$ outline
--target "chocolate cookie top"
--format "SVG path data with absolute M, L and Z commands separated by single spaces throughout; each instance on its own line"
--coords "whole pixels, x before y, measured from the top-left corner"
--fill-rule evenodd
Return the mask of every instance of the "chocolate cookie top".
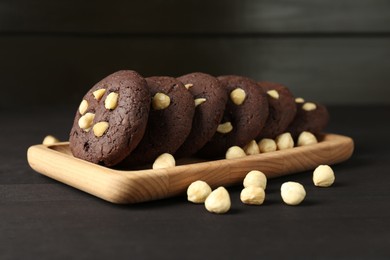
M 144 133 L 147 121 L 150 105 L 150 95 L 145 80 L 136 71 L 124 70 L 114 73 L 106 77 L 91 88 L 84 97 L 75 116 L 74 122 L 70 134 L 70 148 L 74 156 L 94 163 L 98 163 L 107 166 L 112 166 L 117 164 L 129 154 L 134 149 L 141 139 Z
M 258 82 L 259 86 L 267 93 L 267 97 L 269 106 L 269 115 L 266 122 L 264 127 L 260 134 L 257 138 L 257 140 L 264 138 L 269 138 L 273 139 L 278 135 L 284 133 L 293 120 L 295 116 L 297 110 L 294 97 L 288 88 L 282 85 L 277 83 L 267 82 Z
M 265 92 L 252 80 L 245 77 L 231 75 L 218 77 L 218 79 L 225 88 L 229 96 L 224 113 L 223 118 L 215 134 L 212 138 L 199 152 L 200 156 L 208 158 L 219 157 L 224 155 L 229 147 L 236 145 L 242 147 L 257 137 L 264 126 L 268 115 L 268 102 Z
M 151 94 L 152 106 L 150 110 L 147 128 L 144 136 L 135 150 L 123 162 L 123 166 L 138 165 L 154 161 L 157 157 L 163 153 L 167 153 L 174 154 L 183 143 L 191 131 L 192 122 L 195 109 L 193 97 L 183 84 L 174 78 L 170 77 L 151 77 L 146 79 Z
M 176 152 L 175 157 L 184 157 L 193 155 L 207 143 L 215 133 L 220 122 L 221 121 L 228 97 L 225 89 L 215 77 L 204 73 L 197 72 L 185 75 L 178 78 L 188 89 L 192 95 L 195 103 L 195 112 L 193 120 L 192 129 L 186 140 Z
M 306 131 L 310 132 L 316 135 L 320 134 L 325 128 L 329 121 L 329 114 L 327 109 L 325 106 L 318 103 L 310 102 L 306 102 L 302 99 L 298 97 L 296 104 L 297 108 L 297 112 L 295 118 L 289 126 L 287 130 L 295 139 L 298 137 L 301 132 Z

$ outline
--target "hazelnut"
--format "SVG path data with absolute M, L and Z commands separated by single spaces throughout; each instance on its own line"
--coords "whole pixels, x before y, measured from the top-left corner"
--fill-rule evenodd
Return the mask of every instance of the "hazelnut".
M 326 165 L 320 165 L 314 170 L 313 175 L 313 181 L 315 186 L 322 187 L 327 187 L 331 186 L 334 182 L 335 181 L 335 177 L 334 172 L 330 166 Z
M 260 171 L 256 170 L 253 170 L 249 172 L 244 179 L 243 184 L 244 187 L 248 187 L 253 186 L 259 187 L 265 190 L 266 188 L 267 183 L 267 179 L 264 173 Z
M 295 102 L 298 103 L 303 103 L 306 101 L 302 98 L 300 97 L 296 97 L 298 98 L 295 98 Z
M 188 188 L 187 191 L 187 197 L 188 201 L 195 203 L 204 203 L 206 199 L 212 191 L 210 187 L 206 182 L 199 180 L 192 183 L 191 184 Z
M 267 91 L 267 94 L 273 98 L 275 99 L 279 99 L 279 93 L 275 90 L 271 90 Z
M 79 106 L 79 113 L 82 115 L 84 115 L 88 108 L 88 101 L 86 100 L 82 100 L 82 101 Z
M 315 104 L 311 102 L 307 102 L 303 104 L 302 109 L 306 111 L 311 111 L 316 109 L 316 104 Z
M 254 205 L 262 205 L 265 199 L 265 191 L 261 187 L 251 186 L 250 186 L 245 188 L 241 191 L 240 196 L 241 201 L 245 204 Z
M 304 199 L 306 195 L 306 192 L 303 186 L 299 183 L 289 181 L 291 182 L 286 182 L 282 184 L 281 189 L 281 196 L 284 202 L 289 205 L 297 205 L 301 203 Z
M 95 99 L 99 101 L 102 97 L 106 91 L 106 89 L 99 89 L 95 91 L 94 90 L 93 94 L 95 98 Z
M 44 139 L 42 143 L 44 145 L 50 145 L 60 142 L 59 139 L 58 139 L 55 137 L 51 135 L 47 135 Z
M 192 87 L 194 85 L 190 83 L 183 85 L 188 89 Z
M 258 154 L 260 153 L 259 146 L 258 146 L 256 141 L 254 140 L 251 141 L 243 148 L 246 154 L 249 155 L 253 155 Z
M 88 132 L 89 130 L 92 126 L 95 115 L 96 114 L 90 113 L 86 113 L 86 114 L 79 118 L 78 123 L 79 127 L 84 130 Z
M 263 153 L 275 151 L 277 150 L 277 147 L 276 142 L 272 139 L 267 138 L 263 138 L 258 144 L 260 152 Z
M 281 134 L 276 137 L 276 143 L 278 150 L 280 150 L 289 149 L 294 147 L 294 142 L 292 137 L 290 133 L 288 132 Z
M 225 157 L 227 159 L 232 159 L 241 158 L 246 156 L 246 154 L 242 148 L 238 146 L 231 146 L 227 151 Z
M 240 105 L 245 101 L 246 95 L 245 91 L 244 90 L 240 88 L 235 88 L 230 94 L 230 98 L 234 104 L 239 105 Z
M 195 106 L 196 107 L 201 104 L 205 102 L 206 100 L 206 98 L 198 98 L 194 100 Z
M 117 107 L 118 103 L 118 97 L 119 97 L 118 93 L 112 92 L 106 97 L 105 102 L 105 108 L 111 110 L 115 109 Z
M 107 122 L 102 122 L 104 121 L 96 123 L 93 127 L 93 132 L 96 137 L 100 137 L 105 133 L 109 126 L 109 123 Z
M 231 132 L 233 130 L 233 126 L 232 126 L 231 122 L 224 122 L 226 123 L 219 124 L 217 128 L 217 132 L 223 134 L 225 134 Z
M 302 146 L 314 144 L 318 143 L 317 138 L 311 133 L 307 131 L 303 131 L 299 136 L 297 142 L 297 146 Z
M 153 164 L 152 168 L 155 169 L 160 169 L 164 168 L 175 167 L 176 164 L 175 159 L 171 154 L 168 153 L 164 153 L 157 157 Z
M 156 93 L 153 98 L 152 103 L 152 105 L 153 109 L 158 110 L 162 110 L 166 108 L 170 105 L 170 97 L 167 95 L 163 93 Z
M 230 197 L 228 192 L 225 188 L 221 186 L 210 193 L 210 195 L 206 198 L 205 202 L 205 206 L 208 211 L 214 213 L 221 214 L 225 213 L 229 210 L 231 206 L 231 202 Z

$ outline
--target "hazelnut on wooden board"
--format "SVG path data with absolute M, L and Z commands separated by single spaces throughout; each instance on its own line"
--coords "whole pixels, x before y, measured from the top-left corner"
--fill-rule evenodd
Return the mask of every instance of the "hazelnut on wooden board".
M 55 137 L 51 135 L 47 135 L 44 139 L 42 143 L 44 145 L 50 145 L 60 142 L 59 139 L 58 139 Z
M 302 146 L 314 144 L 318 143 L 318 141 L 314 134 L 311 133 L 307 131 L 303 131 L 298 137 L 297 144 L 297 146 Z
M 300 183 L 296 182 L 293 182 L 289 181 L 291 182 L 286 182 L 282 184 L 281 189 L 281 196 L 284 202 L 289 205 L 297 205 L 301 203 L 304 199 L 306 195 L 306 192 L 304 188 Z
M 335 177 L 334 172 L 330 166 L 326 165 L 320 165 L 314 170 L 313 175 L 313 182 L 315 186 L 322 187 L 327 187 L 331 186 L 334 182 L 335 181 Z
M 288 132 L 281 134 L 277 136 L 275 140 L 278 150 L 280 150 L 289 149 L 294 147 L 294 141 L 290 133 Z
M 267 178 L 263 172 L 257 170 L 253 170 L 249 172 L 248 172 L 243 181 L 243 186 L 246 187 L 253 186 L 260 187 L 265 190 L 266 188 L 267 182 Z
M 259 149 L 261 154 L 262 153 L 263 153 L 275 151 L 277 150 L 277 146 L 275 141 L 272 139 L 266 138 L 262 138 L 258 143 Z
M 245 101 L 246 95 L 245 91 L 244 90 L 240 88 L 235 88 L 230 94 L 230 98 L 234 104 L 239 105 L 240 105 Z
M 253 205 L 262 205 L 265 199 L 265 192 L 263 188 L 254 186 L 250 186 L 243 189 L 240 194 L 240 199 L 244 204 Z
M 256 141 L 254 140 L 250 141 L 246 146 L 245 145 L 243 149 L 247 155 L 252 155 L 259 154 L 260 152 L 259 147 Z
M 210 194 L 212 191 L 210 187 L 206 182 L 199 180 L 190 184 L 188 188 L 187 189 L 187 197 L 188 201 L 195 203 L 204 203 L 206 199 Z
M 246 155 L 245 151 L 240 147 L 238 146 L 233 146 L 229 148 L 226 153 L 225 156 L 226 159 L 233 159 L 245 157 Z
M 228 212 L 231 206 L 231 202 L 229 193 L 228 192 L 225 188 L 221 186 L 216 189 L 210 193 L 210 195 L 206 198 L 205 203 L 205 207 L 208 211 L 213 213 L 222 214 Z
M 157 110 L 161 110 L 167 108 L 170 104 L 170 97 L 167 95 L 163 93 L 156 93 L 153 98 L 152 101 L 152 105 L 153 109 Z
M 153 164 L 152 168 L 155 169 L 159 169 L 173 167 L 176 165 L 175 159 L 171 154 L 167 153 L 164 153 L 157 157 Z

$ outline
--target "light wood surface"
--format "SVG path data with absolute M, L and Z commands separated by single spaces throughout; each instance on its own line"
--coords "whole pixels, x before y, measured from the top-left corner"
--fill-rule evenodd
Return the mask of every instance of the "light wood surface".
M 30 166 L 37 172 L 113 203 L 124 204 L 160 199 L 173 196 L 183 194 L 192 182 L 198 180 L 204 180 L 213 188 L 220 186 L 228 186 L 240 184 L 248 172 L 255 169 L 260 170 L 265 173 L 268 178 L 272 178 L 313 169 L 320 164 L 327 164 L 331 165 L 345 161 L 352 155 L 354 147 L 353 141 L 350 137 L 332 134 L 326 134 L 320 143 L 313 145 L 249 156 L 239 159 L 208 161 L 181 165 L 170 168 L 154 170 L 150 169 L 127 171 L 112 169 L 90 163 L 73 157 L 70 152 L 68 142 L 59 143 L 51 146 L 37 145 L 32 146 L 28 149 L 27 156 Z

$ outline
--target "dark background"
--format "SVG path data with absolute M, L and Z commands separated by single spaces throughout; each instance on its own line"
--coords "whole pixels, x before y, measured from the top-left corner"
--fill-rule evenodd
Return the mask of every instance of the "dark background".
M 390 55 L 390 0 L 275 0 L 207 1 L 201 0 L 99 1 L 0 0 L 0 259 L 280 259 L 390 259 Z M 269 180 L 264 205 L 257 207 L 246 206 L 239 201 L 241 186 L 227 187 L 232 200 L 232 210 L 223 216 L 208 213 L 202 205 L 193 205 L 183 196 L 133 205 L 114 205 L 34 172 L 27 163 L 26 152 L 29 146 L 41 143 L 46 134 L 52 134 L 63 140 L 67 140 L 74 114 L 83 95 L 97 81 L 118 69 L 135 69 L 145 76 L 160 75 L 176 76 L 193 71 L 201 71 L 216 75 L 235 73 L 256 79 L 281 82 L 290 87 L 296 96 L 326 103 L 332 119 L 326 131 L 352 137 L 355 143 L 354 155 L 347 161 L 333 166 L 337 180 L 331 188 L 318 189 L 311 182 L 312 170 Z M 297 207 L 286 206 L 281 200 L 280 187 L 284 181 L 297 181 L 303 184 L 307 192 L 306 200 Z
M 284 1 L 276 0 L 238 0 L 234 1 L 176 0 L 97 1 L 3 0 L 0 5 L 0 87 L 6 91 L 0 101 L 1 107 L 12 107 L 25 105 L 60 104 L 77 105 L 86 91 L 100 79 L 119 69 L 133 69 L 145 76 L 160 75 L 176 76 L 195 71 L 203 71 L 214 75 L 229 74 L 244 75 L 259 80 L 268 80 L 284 83 L 292 89 L 295 95 L 329 104 L 390 104 L 390 2 L 385 0 L 345 0 L 335 1 L 313 0 Z

